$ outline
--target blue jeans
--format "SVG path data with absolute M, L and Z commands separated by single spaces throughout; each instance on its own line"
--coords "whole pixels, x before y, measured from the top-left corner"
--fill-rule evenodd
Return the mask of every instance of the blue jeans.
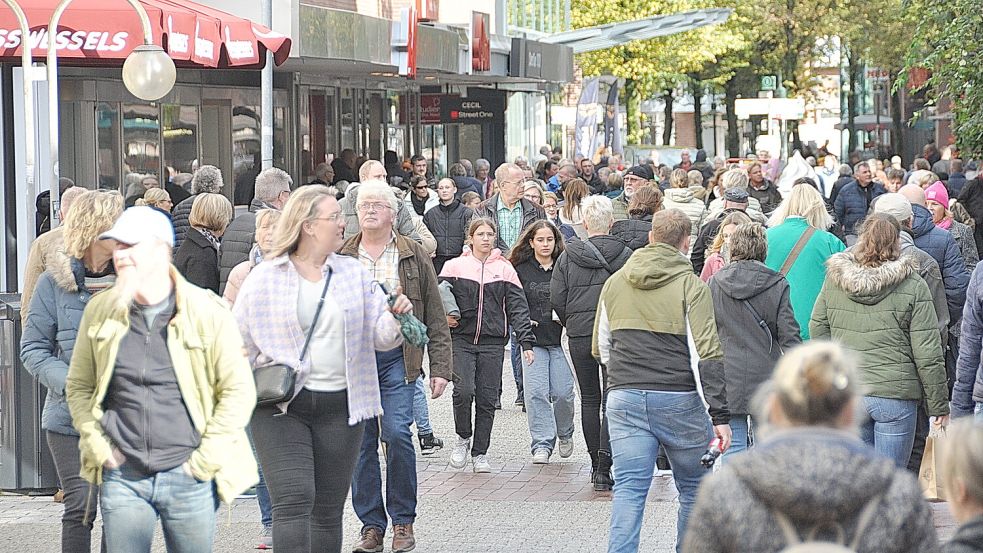
M 423 374 L 416 381 L 413 402 L 413 415 L 417 428 L 418 435 L 427 435 L 433 433 L 432 426 L 430 422 L 427 400 L 427 389 Z
M 752 431 L 753 425 L 749 415 L 743 414 L 732 414 L 731 419 L 729 424 L 732 431 L 732 441 L 730 446 L 723 455 L 725 459 L 749 448 L 749 437 Z
M 387 511 L 394 525 L 412 524 L 416 518 L 417 492 L 416 453 L 413 444 L 411 426 L 413 422 L 413 400 L 416 387 L 415 381 L 407 383 L 402 347 L 390 351 L 376 353 L 381 399 L 384 415 L 374 420 L 367 421 L 352 484 L 352 504 L 364 528 L 374 527 L 384 534 L 388 526 Z M 381 472 L 378 449 L 380 434 L 386 461 L 386 498 L 383 502 Z
M 977 422 L 983 422 L 983 403 L 976 403 L 974 411 L 974 417 Z
M 216 514 L 219 501 L 212 481 L 201 482 L 186 473 L 181 466 L 148 477 L 124 466 L 117 469 L 104 469 L 100 503 L 103 520 L 103 530 L 108 552 L 150 553 L 157 520 L 161 521 L 167 550 L 171 553 L 204 553 L 212 551 Z
M 664 447 L 671 464 L 680 504 L 677 521 L 677 551 L 681 550 L 687 523 L 701 479 L 710 472 L 702 466 L 700 460 L 713 436 L 710 418 L 697 392 L 668 392 L 616 389 L 609 391 L 606 410 L 613 459 L 614 493 L 610 529 L 608 553 L 637 552 L 646 499 L 650 488 L 660 445 Z
M 877 452 L 893 460 L 898 467 L 903 469 L 907 466 L 913 446 L 917 421 L 918 402 L 913 400 L 903 400 L 864 396 L 863 404 L 869 417 L 861 423 L 861 437 L 865 443 L 874 447 Z
M 531 452 L 543 448 L 552 453 L 556 443 L 557 438 L 568 439 L 572 437 L 574 430 L 574 408 L 575 399 L 573 374 L 561 346 L 533 347 L 535 359 L 532 364 L 524 367 L 523 373 L 525 400 L 527 419 L 531 437 Z

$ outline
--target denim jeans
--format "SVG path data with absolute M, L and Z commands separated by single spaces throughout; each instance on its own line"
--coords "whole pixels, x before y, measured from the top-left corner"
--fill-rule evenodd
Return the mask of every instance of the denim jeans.
M 535 360 L 532 364 L 525 367 L 523 373 L 527 418 L 531 439 L 531 452 L 541 448 L 553 452 L 557 438 L 568 439 L 572 437 L 574 430 L 574 405 L 575 399 L 573 375 L 561 345 L 545 347 L 534 347 Z
M 730 447 L 723 453 L 723 457 L 727 458 L 746 450 L 750 447 L 749 440 L 754 426 L 748 414 L 731 414 L 730 427 L 732 431 L 732 441 Z
M 394 525 L 412 524 L 416 518 L 417 491 L 416 454 L 413 443 L 411 427 L 413 420 L 413 398 L 417 388 L 415 381 L 407 383 L 402 348 L 397 348 L 389 352 L 376 352 L 383 416 L 367 422 L 352 484 L 352 504 L 364 528 L 372 527 L 384 534 L 387 527 L 387 511 Z M 382 492 L 382 480 L 379 453 L 380 434 L 386 461 L 386 495 L 384 503 Z
M 486 454 L 489 447 L 495 415 L 495 404 L 501 393 L 504 349 L 501 344 L 483 344 L 475 345 L 467 340 L 453 339 L 454 385 L 452 396 L 455 425 L 455 429 L 458 436 L 465 439 L 473 438 L 471 454 L 474 456 Z M 474 420 L 472 425 L 472 405 L 474 412 Z
M 983 403 L 976 403 L 974 411 L 974 417 L 977 422 L 983 423 Z
M 432 434 L 433 432 L 429 417 L 429 412 L 427 400 L 427 388 L 423 374 L 416 381 L 413 402 L 413 416 L 417 429 L 418 435 L 423 435 Z
M 646 499 L 652 482 L 656 459 L 660 445 L 664 446 L 673 469 L 673 477 L 679 496 L 676 551 L 680 551 L 685 534 L 687 521 L 694 504 L 701 479 L 710 472 L 701 465 L 700 460 L 713 436 L 710 418 L 697 392 L 669 392 L 617 389 L 609 392 L 606 409 L 613 459 L 614 492 L 609 539 L 608 553 L 637 552 Z
M 98 500 L 98 489 L 80 476 L 79 437 L 50 431 L 46 431 L 46 438 L 64 495 L 64 508 L 61 525 L 61 549 L 64 553 L 79 551 L 90 552 L 91 532 L 96 515 Z M 101 544 L 101 551 L 106 552 L 105 538 Z
M 272 527 L 272 503 L 269 492 L 263 473 L 262 468 L 258 466 L 258 471 L 259 481 L 255 487 L 256 491 L 256 497 L 261 516 L 261 522 L 266 529 Z M 247 426 L 247 432 L 253 452 L 254 457 L 258 458 L 254 441 L 252 435 L 251 429 Z
M 864 442 L 873 446 L 876 451 L 894 461 L 897 467 L 902 469 L 906 468 L 912 451 L 917 421 L 918 401 L 892 399 L 869 396 L 863 396 L 863 404 L 869 417 L 861 423 L 861 436 Z
M 151 551 L 157 519 L 161 521 L 166 546 L 168 553 L 206 553 L 212 551 L 217 509 L 219 500 L 212 481 L 202 482 L 186 473 L 183 466 L 148 476 L 131 469 L 125 463 L 118 469 L 104 469 L 101 490 L 101 505 L 104 531 L 108 552 L 147 553 Z

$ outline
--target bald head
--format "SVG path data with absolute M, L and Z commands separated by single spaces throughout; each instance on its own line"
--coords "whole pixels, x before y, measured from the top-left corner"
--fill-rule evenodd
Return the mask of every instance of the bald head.
M 359 169 L 359 181 L 363 183 L 372 180 L 380 180 L 384 182 L 386 181 L 387 175 L 384 165 L 380 162 L 376 160 L 367 160 Z
M 920 186 L 914 184 L 910 184 L 902 187 L 899 191 L 912 205 L 919 205 L 925 208 L 926 204 L 926 197 L 924 191 Z

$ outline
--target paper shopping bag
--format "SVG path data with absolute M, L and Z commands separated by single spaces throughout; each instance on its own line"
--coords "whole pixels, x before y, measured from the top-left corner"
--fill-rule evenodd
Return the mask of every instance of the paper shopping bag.
M 924 453 L 919 472 L 919 480 L 925 499 L 934 502 L 946 501 L 943 483 L 938 471 L 941 466 L 941 445 L 945 438 L 944 429 L 941 433 L 937 433 L 933 430 L 926 439 Z

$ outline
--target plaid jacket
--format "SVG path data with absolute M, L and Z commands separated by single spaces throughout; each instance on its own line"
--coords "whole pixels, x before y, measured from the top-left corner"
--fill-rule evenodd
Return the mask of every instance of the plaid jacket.
M 402 341 L 399 324 L 387 310 L 386 298 L 359 260 L 333 254 L 328 257 L 324 272 L 330 267 L 333 273 L 328 292 L 344 310 L 346 368 L 348 383 L 349 424 L 382 415 L 375 351 L 388 351 L 400 345 Z M 275 364 L 285 364 L 298 370 L 295 394 L 302 389 L 310 372 L 310 359 L 300 363 L 299 358 L 306 337 L 298 320 L 296 305 L 299 291 L 299 275 L 286 255 L 260 263 L 246 278 L 237 298 L 233 311 L 238 321 L 249 359 L 253 367 Z M 281 411 L 286 412 L 290 401 L 279 405 Z

